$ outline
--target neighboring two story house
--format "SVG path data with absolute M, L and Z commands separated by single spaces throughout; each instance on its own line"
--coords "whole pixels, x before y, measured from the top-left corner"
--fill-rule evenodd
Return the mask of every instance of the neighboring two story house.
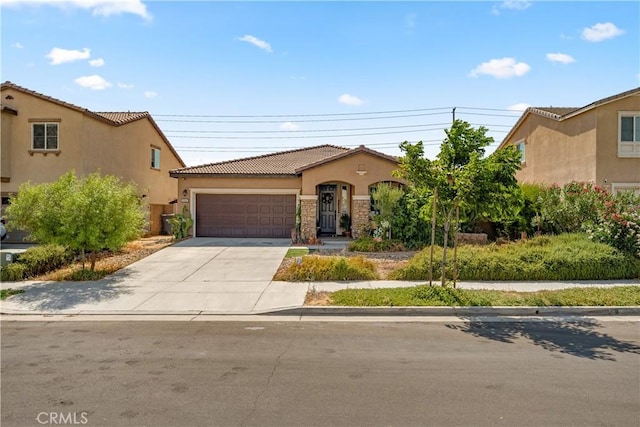
M 17 192 L 21 184 L 29 181 L 35 184 L 54 181 L 72 169 L 80 176 L 99 171 L 103 175 L 114 175 L 126 182 L 135 182 L 141 194 L 149 202 L 149 234 L 158 234 L 162 229 L 161 214 L 174 212 L 173 207 L 177 197 L 177 181 L 169 176 L 169 170 L 184 167 L 184 163 L 148 112 L 94 112 L 16 85 L 8 81 L 1 84 L 1 181 L 0 186 L 3 210 L 9 200 L 9 196 Z
M 516 174 L 519 182 L 556 184 L 561 185 L 573 181 L 590 181 L 614 193 L 621 191 L 640 191 L 640 87 L 599 100 L 580 108 L 531 107 L 526 110 L 501 144 L 500 148 L 510 144 L 518 147 L 522 154 L 522 169 Z

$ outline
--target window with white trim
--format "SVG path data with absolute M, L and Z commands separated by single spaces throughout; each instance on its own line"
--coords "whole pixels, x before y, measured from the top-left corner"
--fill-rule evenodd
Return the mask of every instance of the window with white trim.
M 640 115 L 620 115 L 620 142 L 640 142 Z
M 621 157 L 640 157 L 640 112 L 618 112 L 618 155 Z
M 526 158 L 525 155 L 525 141 L 523 140 L 516 144 L 515 143 L 516 148 L 517 148 L 521 155 L 521 162 L 524 163 L 525 163 Z
M 59 128 L 59 123 L 32 123 L 32 150 L 58 150 Z
M 153 147 L 151 149 L 151 168 L 159 170 L 160 168 L 160 149 Z

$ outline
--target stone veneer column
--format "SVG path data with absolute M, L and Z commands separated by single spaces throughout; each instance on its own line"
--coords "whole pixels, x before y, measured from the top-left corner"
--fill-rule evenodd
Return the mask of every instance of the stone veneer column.
M 301 238 L 305 241 L 317 235 L 317 207 L 318 195 L 300 195 L 301 211 Z
M 366 196 L 353 196 L 351 209 L 352 215 L 352 230 L 354 239 L 359 237 L 361 227 L 369 224 L 370 206 L 370 197 L 365 195 Z

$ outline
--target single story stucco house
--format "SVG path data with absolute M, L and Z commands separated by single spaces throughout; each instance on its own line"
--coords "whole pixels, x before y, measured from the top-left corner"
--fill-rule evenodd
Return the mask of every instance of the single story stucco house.
M 178 179 L 178 213 L 186 206 L 195 222 L 192 231 L 193 237 L 267 237 L 288 238 L 296 225 L 296 212 L 300 209 L 301 238 L 308 239 L 320 233 L 326 235 L 340 234 L 339 217 L 346 212 L 351 217 L 352 229 L 355 236 L 361 226 L 368 223 L 371 209 L 370 192 L 379 182 L 393 182 L 405 184 L 403 180 L 393 177 L 392 172 L 398 168 L 398 158 L 361 146 L 351 149 L 330 145 L 322 145 L 313 147 L 281 152 L 260 156 L 171 170 L 169 176 Z

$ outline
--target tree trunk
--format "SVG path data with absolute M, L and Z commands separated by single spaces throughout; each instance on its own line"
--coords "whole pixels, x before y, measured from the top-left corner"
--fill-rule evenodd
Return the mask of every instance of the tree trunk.
M 456 202 L 456 216 L 454 232 L 454 248 L 453 271 L 453 286 L 455 289 L 457 281 L 457 253 L 458 245 L 459 223 L 459 206 Z
M 430 287 L 432 285 L 433 277 L 433 260 L 435 240 L 436 222 L 436 217 L 437 195 L 438 195 L 437 188 L 435 188 L 433 198 L 432 221 L 431 235 L 430 258 L 430 264 L 429 283 Z
M 96 270 L 95 269 L 96 260 L 97 256 L 95 252 L 91 252 L 90 259 L 91 263 L 90 270 L 92 271 Z
M 441 286 L 445 287 L 446 283 L 446 273 L 447 253 L 448 237 L 450 226 L 450 219 L 447 217 L 444 224 L 444 233 L 443 252 L 442 265 Z

